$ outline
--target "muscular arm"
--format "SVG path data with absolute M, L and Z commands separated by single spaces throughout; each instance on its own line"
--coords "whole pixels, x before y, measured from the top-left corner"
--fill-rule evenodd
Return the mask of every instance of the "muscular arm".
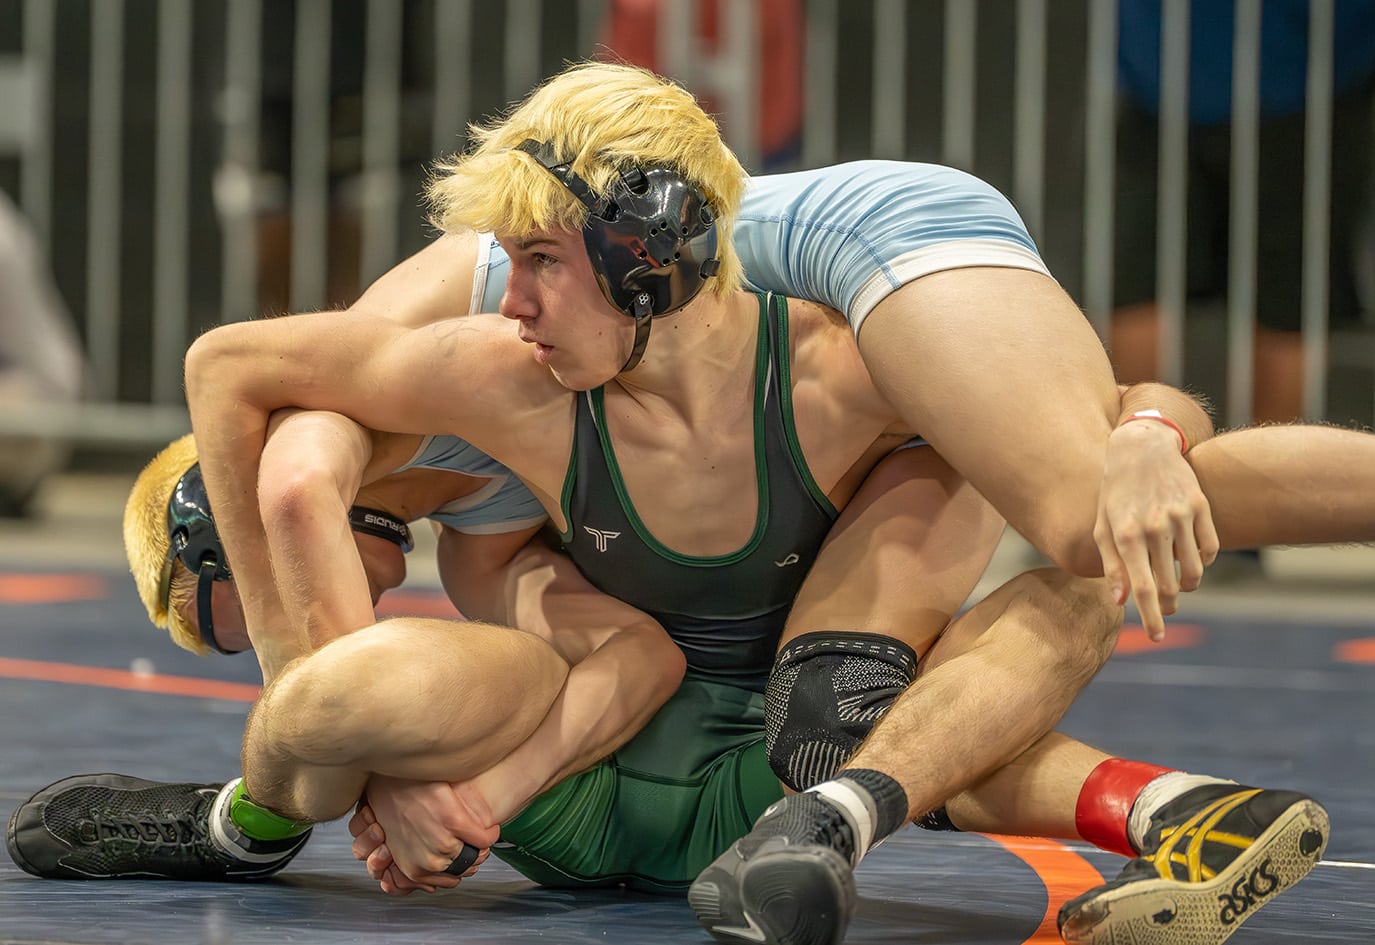
M 321 411 L 291 412 L 273 417 L 274 428 L 261 458 L 258 498 L 269 551 L 285 617 L 311 651 L 343 634 L 371 624 L 375 620 L 369 584 L 348 519 L 348 510 L 359 488 L 372 454 L 372 438 L 361 426 L 338 414 Z
M 686 665 L 683 654 L 656 621 L 629 605 L 605 595 L 590 585 L 566 556 L 535 539 L 516 558 L 502 576 L 506 623 L 547 639 L 571 667 L 564 689 L 535 733 L 507 757 L 469 784 L 489 804 L 495 824 L 510 819 L 538 794 L 572 774 L 588 767 L 626 743 L 670 697 L 681 681 Z
M 1122 605 L 1131 592 L 1147 633 L 1157 641 L 1165 635 L 1164 616 L 1175 612 L 1179 593 L 1199 587 L 1205 566 L 1215 559 L 1219 545 L 1208 499 L 1188 456 L 1181 454 L 1181 445 L 1191 449 L 1214 435 L 1211 419 L 1201 403 L 1183 391 L 1156 382 L 1122 388 L 1120 416 L 1107 444 L 1094 536 L 1113 598 Z M 1158 414 L 1180 429 L 1155 419 L 1131 419 L 1142 410 Z
M 258 512 L 257 486 L 269 415 L 278 408 L 291 407 L 337 411 L 371 428 L 419 433 L 452 430 L 476 442 L 500 438 L 503 424 L 528 418 L 539 394 L 555 383 L 531 361 L 525 373 L 513 361 L 518 339 L 503 320 L 478 316 L 418 329 L 408 329 L 367 309 L 234 324 L 205 333 L 190 349 L 186 363 L 187 395 L 203 471 L 226 552 L 235 565 L 247 623 L 262 640 L 254 638 L 265 672 L 272 674 L 301 649 L 278 651 L 278 641 L 291 633 L 267 566 L 268 551 Z

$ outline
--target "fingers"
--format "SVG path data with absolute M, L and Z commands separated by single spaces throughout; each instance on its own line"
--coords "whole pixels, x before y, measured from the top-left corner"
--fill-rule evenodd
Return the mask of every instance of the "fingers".
M 354 857 L 359 860 L 366 860 L 385 840 L 384 832 L 379 825 L 373 824 L 360 833 L 355 834 L 355 838 L 351 846 Z
M 360 801 L 359 806 L 348 822 L 349 833 L 356 838 L 364 831 L 376 823 L 376 818 L 371 808 L 364 801 Z
M 387 872 L 394 864 L 391 852 L 385 844 L 381 844 L 365 857 L 365 866 L 369 876 L 376 880 L 382 880 Z
M 1100 516 L 1094 531 L 1094 539 L 1099 551 L 1103 566 L 1104 574 L 1112 593 L 1114 601 L 1118 606 L 1124 605 L 1131 587 L 1131 582 L 1127 575 L 1127 569 L 1122 557 L 1118 552 L 1115 536 L 1105 520 Z
M 390 895 L 403 896 L 417 890 L 429 893 L 435 893 L 435 887 L 426 883 L 414 881 L 408 877 L 394 866 L 386 871 L 379 883 L 382 891 Z
M 1205 567 L 1214 563 L 1220 550 L 1220 540 L 1212 518 L 1210 505 L 1205 498 L 1200 497 L 1200 506 L 1194 518 L 1194 536 L 1202 562 Z

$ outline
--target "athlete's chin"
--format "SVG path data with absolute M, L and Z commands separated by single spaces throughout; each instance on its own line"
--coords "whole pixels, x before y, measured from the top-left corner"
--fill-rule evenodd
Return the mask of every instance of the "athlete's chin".
M 554 364 L 549 364 L 549 368 L 552 375 L 560 385 L 571 391 L 586 391 L 604 385 L 611 377 L 583 370 L 561 368 Z

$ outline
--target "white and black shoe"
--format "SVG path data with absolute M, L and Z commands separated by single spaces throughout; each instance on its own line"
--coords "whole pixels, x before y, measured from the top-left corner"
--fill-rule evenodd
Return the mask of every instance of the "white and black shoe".
M 233 851 L 212 838 L 211 817 L 224 785 L 156 782 L 115 774 L 91 774 L 63 779 L 39 791 L 15 810 L 8 827 L 7 846 L 15 864 L 35 876 L 58 879 L 155 879 L 223 881 L 257 879 L 270 876 L 286 866 L 305 844 L 310 831 L 279 841 L 248 841 L 249 846 Z

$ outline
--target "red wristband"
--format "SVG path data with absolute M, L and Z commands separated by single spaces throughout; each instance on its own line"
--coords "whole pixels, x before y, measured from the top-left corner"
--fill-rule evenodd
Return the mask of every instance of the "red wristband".
M 1158 410 L 1151 409 L 1135 412 L 1120 423 L 1119 427 L 1136 420 L 1151 420 L 1165 424 L 1175 431 L 1179 438 L 1180 442 L 1181 453 L 1185 453 L 1189 450 L 1186 436 L 1181 427 L 1173 421 L 1166 417 Z

